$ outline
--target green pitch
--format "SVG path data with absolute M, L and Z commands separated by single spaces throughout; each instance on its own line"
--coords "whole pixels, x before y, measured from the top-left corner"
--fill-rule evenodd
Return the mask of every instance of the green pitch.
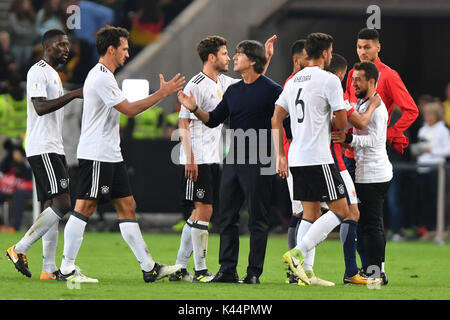
M 388 243 L 386 269 L 390 281 L 388 285 L 378 289 L 369 289 L 364 286 L 346 286 L 341 283 L 344 269 L 342 248 L 339 240 L 326 240 L 317 248 L 316 255 L 315 271 L 318 276 L 336 283 L 336 287 L 302 287 L 284 283 L 286 270 L 281 257 L 287 249 L 286 236 L 273 236 L 269 238 L 264 270 L 260 286 L 239 284 L 208 284 L 177 282 L 169 282 L 167 278 L 155 283 L 144 283 L 139 265 L 131 251 L 119 233 L 86 233 L 77 260 L 77 264 L 87 276 L 100 279 L 98 284 L 81 284 L 79 289 L 68 287 L 66 283 L 39 280 L 42 261 L 41 242 L 36 243 L 30 250 L 28 257 L 32 278 L 26 278 L 16 271 L 13 264 L 3 255 L 7 248 L 19 240 L 23 233 L 11 234 L 0 233 L 0 272 L 1 276 L 0 293 L 0 300 L 31 299 L 62 299 L 67 300 L 106 299 L 197 300 L 279 300 L 344 299 L 349 300 L 372 299 L 382 300 L 391 299 L 446 299 L 450 299 L 450 245 L 437 245 L 433 243 L 419 242 Z M 155 261 L 174 265 L 179 243 L 179 234 L 155 234 L 145 233 L 144 237 Z M 210 234 L 207 264 L 212 273 L 218 271 L 219 236 Z M 238 271 L 240 278 L 244 277 L 247 264 L 249 237 L 241 237 Z M 61 260 L 64 234 L 60 233 L 57 260 L 58 266 Z M 193 271 L 192 257 L 187 270 Z

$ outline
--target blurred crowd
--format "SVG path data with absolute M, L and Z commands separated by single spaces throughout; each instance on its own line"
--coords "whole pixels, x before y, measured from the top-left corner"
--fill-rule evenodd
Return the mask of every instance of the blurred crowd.
M 389 151 L 389 157 L 394 166 L 394 173 L 385 205 L 385 219 L 389 226 L 388 239 L 395 241 L 414 239 L 431 239 L 435 236 L 438 189 L 438 164 L 447 164 L 450 158 L 450 81 L 445 87 L 442 97 L 433 97 L 427 94 L 421 94 L 417 96 L 416 103 L 419 110 L 419 116 L 409 129 L 405 133 L 409 139 L 409 145 L 403 156 L 393 150 Z M 391 117 L 391 126 L 401 117 L 401 111 L 396 107 Z M 395 166 L 395 163 L 402 163 L 415 164 L 416 167 Z M 448 180 L 450 170 L 446 169 L 446 175 Z M 450 190 L 447 186 L 446 193 Z M 450 203 L 446 203 L 447 208 Z
M 95 45 L 95 33 L 105 25 L 121 26 L 130 30 L 130 57 L 134 57 L 141 49 L 157 40 L 164 29 L 193 0 L 98 0 L 92 1 L 60 0 L 12 0 L 8 14 L 7 28 L 0 31 L 0 232 L 14 232 L 22 227 L 23 212 L 32 208 L 32 172 L 26 159 L 23 144 L 26 131 L 26 113 L 27 107 L 25 87 L 26 75 L 30 67 L 41 59 L 43 55 L 41 36 L 50 29 L 60 29 L 67 33 L 72 44 L 68 63 L 58 70 L 65 87 L 78 86 L 83 84 L 88 72 L 98 61 Z M 172 130 L 176 129 L 178 120 L 178 112 L 165 116 L 160 107 L 130 121 L 125 116 L 121 120 L 124 131 L 130 132 L 130 138 L 148 139 L 170 137 Z M 66 115 L 66 127 L 80 126 L 80 115 Z M 82 108 L 72 108 L 73 113 L 77 110 Z M 139 136 L 132 132 L 140 132 Z
M 50 29 L 60 29 L 68 33 L 72 43 L 72 47 L 70 61 L 64 70 L 60 70 L 63 81 L 78 84 L 82 83 L 88 72 L 98 59 L 95 47 L 95 33 L 102 27 L 108 24 L 127 28 L 130 32 L 130 56 L 132 57 L 143 48 L 159 38 L 162 31 L 192 0 L 97 0 L 93 1 L 61 0 L 12 0 L 8 15 L 7 30 L 0 30 L 0 81 L 4 81 L 9 73 L 14 72 L 20 74 L 21 79 L 25 81 L 27 71 L 33 64 L 41 59 L 43 51 L 40 41 L 43 34 Z

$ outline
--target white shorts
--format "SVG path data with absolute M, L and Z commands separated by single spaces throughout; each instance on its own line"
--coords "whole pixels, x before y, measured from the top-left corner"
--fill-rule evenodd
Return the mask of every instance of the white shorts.
M 303 207 L 302 206 L 301 201 L 293 199 L 293 179 L 292 174 L 290 171 L 289 174 L 287 178 L 287 181 L 289 192 L 290 197 L 292 205 L 292 214 L 298 214 L 302 212 L 303 211 Z
M 350 205 L 354 204 L 358 204 L 358 200 L 354 183 L 348 171 L 346 170 L 345 170 L 340 172 L 342 178 L 347 192 L 348 199 L 348 204 Z

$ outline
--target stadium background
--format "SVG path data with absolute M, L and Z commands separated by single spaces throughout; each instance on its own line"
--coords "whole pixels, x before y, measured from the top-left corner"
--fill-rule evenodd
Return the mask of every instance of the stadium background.
M 398 71 L 410 93 L 420 107 L 420 96 L 427 95 L 445 100 L 445 89 L 449 81 L 450 65 L 448 54 L 450 47 L 450 3 L 446 0 L 436 0 L 424 2 L 419 0 L 389 1 L 344 0 L 340 1 L 234 0 L 196 0 L 192 1 L 163 1 L 166 18 L 164 23 L 152 30 L 152 35 L 145 46 L 132 45 L 130 60 L 116 75 L 120 85 L 123 80 L 129 78 L 149 80 L 152 91 L 159 87 L 158 73 L 162 73 L 168 78 L 179 72 L 189 78 L 200 71 L 201 65 L 195 49 L 196 44 L 205 36 L 218 34 L 228 38 L 228 48 L 232 57 L 236 43 L 244 39 L 254 39 L 264 42 L 267 37 L 277 33 L 278 39 L 275 45 L 275 55 L 266 74 L 282 85 L 291 71 L 290 46 L 294 40 L 304 38 L 308 33 L 319 31 L 332 34 L 335 40 L 334 51 L 346 57 L 351 65 L 358 60 L 355 47 L 357 31 L 365 26 L 369 15 L 366 10 L 369 5 L 378 5 L 381 10 L 381 27 L 380 31 L 382 47 L 380 56 L 382 61 Z M 141 225 L 149 230 L 155 227 L 165 231 L 180 218 L 180 170 L 171 160 L 171 155 L 178 142 L 169 140 L 171 131 L 176 125 L 168 120 L 178 107 L 176 97 L 169 97 L 159 104 L 165 116 L 159 123 L 163 132 L 155 139 L 133 139 L 133 120 L 124 119 L 122 148 L 129 170 L 132 187 L 141 221 L 152 221 Z M 403 156 L 392 153 L 391 160 L 396 168 L 403 173 L 400 185 L 400 193 L 395 202 L 401 207 L 403 215 L 402 227 L 411 232 L 404 237 L 417 238 L 418 219 L 417 214 L 417 186 L 415 158 L 408 150 Z M 272 231 L 281 232 L 285 230 L 290 207 L 286 186 L 278 179 L 273 201 Z M 140 8 L 148 9 L 152 1 L 119 1 L 95 1 L 110 6 L 118 12 L 117 8 L 125 9 L 114 24 L 132 28 Z M 0 0 L 0 30 L 8 30 L 10 0 Z M 450 204 L 450 165 L 446 169 L 445 216 L 448 227 Z M 412 143 L 417 142 L 417 132 L 422 124 L 421 116 L 406 133 Z M 22 224 L 22 229 L 27 229 L 32 221 L 29 205 Z M 386 228 L 391 228 L 390 209 L 386 204 L 385 213 Z M 66 111 L 76 113 L 81 107 L 80 103 L 74 102 Z M 44 1 L 31 1 L 36 8 L 43 5 Z M 68 89 L 78 86 L 67 81 L 64 85 Z M 100 209 L 108 214 L 113 207 L 107 206 Z M 68 29 L 71 39 L 75 38 L 74 32 Z M 1 159 L 7 151 L 0 150 Z M 230 76 L 240 76 L 230 71 Z M 77 136 L 71 130 L 69 136 Z M 242 223 L 244 234 L 246 225 Z M 100 226 L 95 230 L 105 230 Z

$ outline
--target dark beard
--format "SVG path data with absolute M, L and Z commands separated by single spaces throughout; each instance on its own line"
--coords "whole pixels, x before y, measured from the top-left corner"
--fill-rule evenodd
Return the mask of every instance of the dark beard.
M 359 94 L 355 94 L 356 97 L 360 99 L 363 98 L 365 98 L 367 94 L 367 90 L 363 91 L 359 91 L 361 92 Z
M 62 59 L 58 59 L 57 61 L 57 65 L 60 66 L 65 65 L 66 64 L 66 60 Z
M 67 63 L 67 59 L 62 57 L 58 58 L 57 57 L 56 61 L 58 65 L 65 65 Z

